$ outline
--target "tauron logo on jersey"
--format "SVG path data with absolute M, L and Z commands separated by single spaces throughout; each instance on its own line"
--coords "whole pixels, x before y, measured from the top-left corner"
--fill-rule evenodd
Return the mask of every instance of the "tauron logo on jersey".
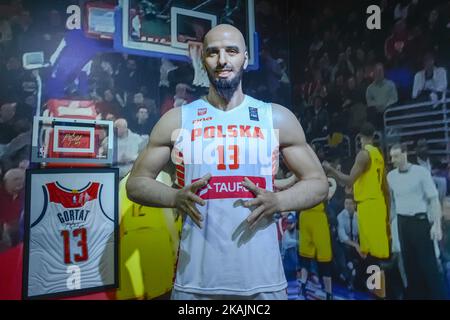
M 207 112 L 207 108 L 199 108 L 198 111 L 198 116 L 201 116 L 206 114 Z
M 258 109 L 253 107 L 249 107 L 249 112 L 250 120 L 259 121 L 258 110 Z
M 245 188 L 243 185 L 244 176 L 216 176 L 210 178 L 207 185 L 201 189 L 198 190 L 197 194 L 203 199 L 219 199 L 242 198 L 254 198 L 255 196 L 252 192 Z M 264 177 L 247 177 L 257 186 L 264 189 L 266 188 L 266 181 Z M 200 179 L 193 179 L 192 182 L 193 183 Z

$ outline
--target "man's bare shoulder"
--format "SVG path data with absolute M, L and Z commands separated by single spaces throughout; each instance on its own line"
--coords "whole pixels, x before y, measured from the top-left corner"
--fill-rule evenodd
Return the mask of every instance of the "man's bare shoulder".
M 181 126 L 182 119 L 182 112 L 181 107 L 170 109 L 170 110 L 163 115 L 155 125 L 151 133 L 150 138 L 151 141 L 158 142 L 162 144 L 171 144 L 173 141 L 173 136 Z
M 356 156 L 355 163 L 357 163 L 365 167 L 370 164 L 370 156 L 368 151 L 364 149 L 361 149 Z
M 280 144 L 292 144 L 296 142 L 295 144 L 300 143 L 305 143 L 306 141 L 303 129 L 301 125 L 295 115 L 287 108 L 281 105 L 272 102 L 272 113 L 274 129 L 278 129 L 280 134 Z

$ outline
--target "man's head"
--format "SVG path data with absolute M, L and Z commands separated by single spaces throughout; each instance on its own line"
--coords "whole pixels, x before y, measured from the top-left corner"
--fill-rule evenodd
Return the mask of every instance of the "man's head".
M 17 103 L 6 103 L 0 106 L 0 120 L 1 122 L 5 122 L 9 121 L 15 116 L 16 112 L 16 107 Z
M 294 229 L 295 229 L 297 219 L 296 218 L 294 214 L 290 213 L 287 217 L 287 229 L 290 231 Z
M 104 92 L 104 100 L 107 102 L 112 102 L 114 98 L 114 94 L 111 89 L 106 89 Z
M 432 71 L 435 65 L 434 57 L 432 53 L 427 53 L 424 57 L 424 67 L 425 71 Z
M 425 139 L 421 139 L 417 141 L 416 153 L 418 157 L 424 160 L 428 158 L 428 147 L 427 143 Z
M 137 112 L 136 115 L 136 117 L 139 123 L 143 123 L 144 122 L 149 118 L 149 114 L 148 109 L 144 107 L 140 107 Z
M 225 24 L 220 24 L 209 31 L 205 36 L 203 44 L 203 50 L 202 59 L 210 81 L 212 86 L 216 91 L 224 100 L 229 101 L 235 92 L 240 87 L 243 71 L 248 67 L 248 54 L 244 38 L 241 32 L 233 26 Z
M 143 105 L 144 101 L 144 95 L 141 93 L 139 92 L 134 95 L 133 100 L 134 104 L 139 105 Z
M 314 98 L 313 103 L 314 107 L 316 110 L 320 109 L 323 105 L 322 97 L 320 95 L 316 95 Z
M 374 79 L 376 82 L 380 82 L 380 81 L 384 80 L 384 67 L 382 63 L 378 63 L 375 65 L 374 74 Z
M 431 24 L 435 23 L 438 20 L 439 14 L 438 10 L 434 9 L 431 11 L 430 11 L 428 19 L 428 22 Z
M 128 59 L 127 61 L 127 65 L 126 66 L 129 71 L 135 71 L 137 68 L 136 61 L 132 59 Z
M 189 96 L 188 92 L 194 90 L 187 84 L 183 83 L 179 83 L 176 85 L 175 92 L 175 98 L 179 98 L 182 99 L 187 100 Z
M 356 82 L 355 77 L 351 76 L 347 81 L 347 85 L 349 90 L 354 90 L 356 86 Z
M 402 144 L 398 143 L 392 146 L 390 150 L 390 155 L 392 163 L 395 168 L 398 168 L 405 167 L 407 163 L 407 148 L 406 144 Z
M 11 169 L 6 172 L 3 178 L 3 184 L 6 192 L 11 195 L 16 195 L 24 188 L 25 182 L 25 171 L 24 169 L 14 168 L 15 169 Z
M 372 143 L 375 132 L 375 128 L 371 123 L 367 122 L 362 125 L 360 130 L 361 140 L 362 145 Z
M 356 205 L 352 194 L 347 194 L 345 197 L 344 206 L 347 211 L 351 214 L 355 212 L 356 210 Z
M 117 130 L 117 136 L 120 138 L 126 137 L 126 136 L 128 132 L 128 125 L 126 120 L 122 118 L 118 118 L 114 123 L 114 125 Z
M 157 112 L 157 108 L 156 105 L 155 100 L 146 97 L 145 99 L 144 97 L 144 103 L 143 103 L 145 108 L 147 109 L 149 114 L 152 114 Z
M 356 52 L 356 58 L 360 61 L 365 61 L 365 53 L 363 49 L 362 48 L 358 48 Z

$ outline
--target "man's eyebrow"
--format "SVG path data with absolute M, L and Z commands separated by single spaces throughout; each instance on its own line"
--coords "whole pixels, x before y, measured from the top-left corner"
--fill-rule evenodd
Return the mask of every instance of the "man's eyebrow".
M 241 51 L 239 47 L 237 46 L 226 46 L 225 49 L 228 50 L 235 50 L 239 52 Z M 219 48 L 215 46 L 210 46 L 212 47 L 208 47 L 204 50 L 207 52 L 215 51 L 219 50 Z

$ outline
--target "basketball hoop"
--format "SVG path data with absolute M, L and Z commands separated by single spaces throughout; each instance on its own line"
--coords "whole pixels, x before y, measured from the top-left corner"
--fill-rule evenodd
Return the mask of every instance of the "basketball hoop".
M 189 55 L 191 59 L 194 70 L 194 79 L 192 84 L 195 86 L 205 87 L 209 87 L 209 81 L 206 70 L 203 65 L 201 57 L 202 57 L 203 44 L 199 42 L 189 41 L 188 44 Z

